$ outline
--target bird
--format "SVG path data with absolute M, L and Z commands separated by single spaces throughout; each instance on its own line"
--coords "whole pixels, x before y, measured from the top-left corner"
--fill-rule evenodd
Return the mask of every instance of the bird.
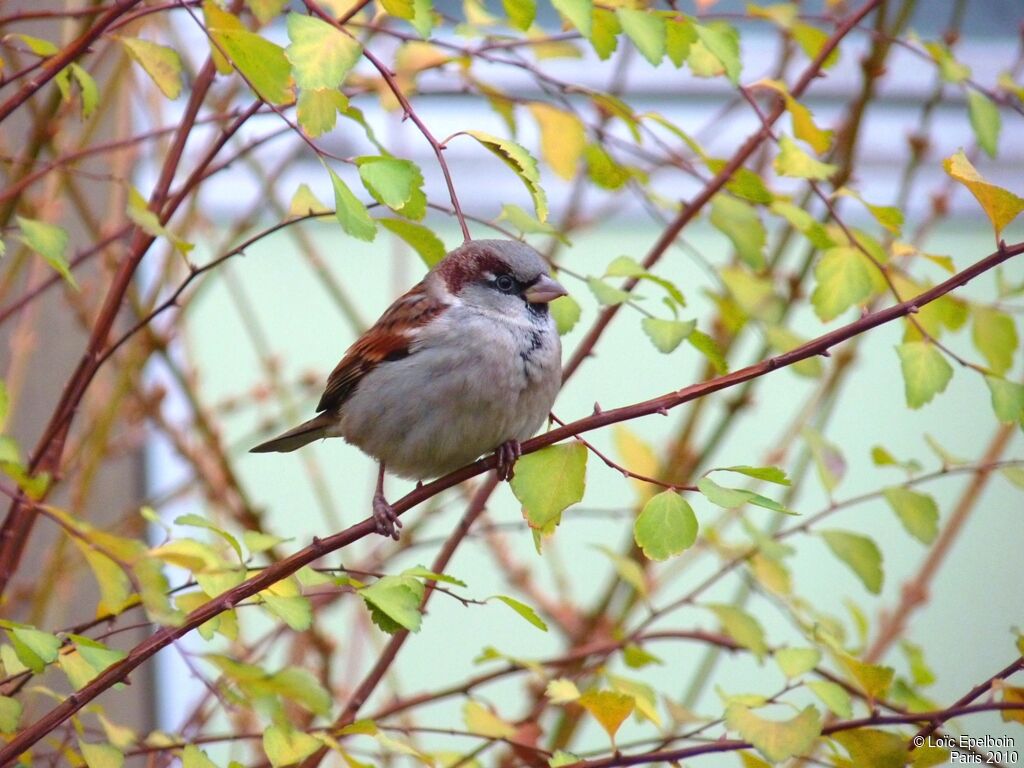
M 439 477 L 495 451 L 498 478 L 511 481 L 523 441 L 535 434 L 548 417 L 561 384 L 561 343 L 548 303 L 568 293 L 551 275 L 545 259 L 529 245 L 512 239 L 469 240 L 436 263 L 421 281 L 401 296 L 350 346 L 329 377 L 313 418 L 249 450 L 254 453 L 290 452 L 321 438 L 340 437 L 377 461 L 378 473 L 372 508 L 377 533 L 398 540 L 401 522 L 384 496 L 384 471 L 419 482 Z

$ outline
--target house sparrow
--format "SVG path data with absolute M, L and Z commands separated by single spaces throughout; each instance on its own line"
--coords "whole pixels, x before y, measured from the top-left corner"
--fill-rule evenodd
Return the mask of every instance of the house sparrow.
M 433 267 L 422 281 L 394 302 L 348 350 L 329 378 L 314 418 L 254 448 L 250 452 L 289 452 L 317 439 L 339 436 L 379 461 L 379 472 L 372 507 L 378 533 L 397 539 L 401 523 L 382 493 L 385 468 L 400 477 L 418 480 L 438 477 L 496 450 L 499 479 L 510 479 L 523 442 L 538 430 L 549 413 L 561 383 L 560 341 L 547 303 L 568 292 L 549 275 L 546 262 L 534 249 L 519 241 L 481 240 L 466 242 Z

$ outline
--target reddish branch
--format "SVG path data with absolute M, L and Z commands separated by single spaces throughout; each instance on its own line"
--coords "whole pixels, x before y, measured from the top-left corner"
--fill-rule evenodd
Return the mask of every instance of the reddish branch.
M 97 19 L 94 25 L 60 51 L 43 62 L 38 73 L 23 84 L 20 89 L 0 105 L 0 124 L 68 65 L 78 59 L 115 21 L 140 2 L 140 0 L 119 0 Z
M 648 415 L 663 413 L 672 408 L 816 356 L 827 354 L 830 348 L 879 326 L 910 314 L 1012 258 L 1024 252 L 1024 242 L 1008 246 L 1002 242 L 999 250 L 912 299 L 869 314 L 793 349 L 731 373 L 642 402 L 592 415 L 529 440 L 523 446 L 524 455 L 578 434 Z M 129 674 L 160 650 L 204 623 L 327 554 L 373 534 L 374 522 L 369 518 L 325 539 L 315 538 L 311 544 L 192 611 L 179 626 L 161 628 L 130 651 L 126 657 L 108 668 L 83 688 L 69 696 L 34 723 L 17 734 L 0 752 L 0 766 L 8 764 L 110 687 L 127 679 Z M 460 469 L 413 491 L 394 504 L 395 511 L 400 515 L 450 487 L 495 467 L 495 457 L 491 456 Z

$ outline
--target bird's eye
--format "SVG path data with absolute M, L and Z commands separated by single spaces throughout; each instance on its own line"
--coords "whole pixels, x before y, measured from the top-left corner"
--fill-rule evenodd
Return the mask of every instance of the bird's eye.
M 500 292 L 509 293 L 514 291 L 516 287 L 516 283 L 514 279 L 508 275 L 500 275 L 495 281 L 495 285 Z

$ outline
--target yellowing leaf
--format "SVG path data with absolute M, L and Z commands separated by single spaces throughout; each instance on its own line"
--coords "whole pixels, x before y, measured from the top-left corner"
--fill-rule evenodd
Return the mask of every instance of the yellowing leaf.
M 811 748 L 821 731 L 821 722 L 817 710 L 811 705 L 789 720 L 777 721 L 764 719 L 755 714 L 747 707 L 739 703 L 731 703 L 726 710 L 726 725 L 750 743 L 771 763 L 781 762 L 791 757 L 805 754 Z
M 586 709 L 600 724 L 608 734 L 614 746 L 615 735 L 622 723 L 633 711 L 635 707 L 635 700 L 633 696 L 611 691 L 600 691 L 592 690 L 586 692 L 577 699 L 577 703 Z
M 660 469 L 660 462 L 652 446 L 641 438 L 627 426 L 620 424 L 613 427 L 613 442 L 617 452 L 621 459 L 624 466 L 636 473 L 649 477 L 656 477 Z M 632 479 L 632 483 L 642 500 L 646 500 L 655 493 L 655 486 L 639 480 Z
M 14 216 L 21 231 L 21 239 L 28 247 L 43 257 L 51 267 L 59 273 L 69 285 L 78 291 L 78 286 L 70 270 L 70 266 L 66 256 L 68 233 L 61 227 L 41 221 L 19 216 Z
M 910 408 L 918 408 L 932 400 L 935 395 L 944 391 L 953 375 L 952 367 L 939 350 L 930 342 L 916 341 L 902 344 L 896 348 L 900 361 L 905 385 L 906 401 Z
M 814 680 L 806 683 L 807 687 L 837 716 L 843 718 L 850 718 L 852 714 L 852 702 L 850 696 L 844 688 L 836 683 L 826 680 Z
M 188 744 L 182 752 L 182 768 L 217 768 L 217 766 L 205 753 L 193 744 Z
M 665 55 L 666 45 L 666 24 L 664 18 L 656 12 L 626 8 L 618 8 L 616 13 L 622 29 L 640 52 L 653 66 L 658 66 Z
M 998 421 L 1005 423 L 1019 423 L 1024 425 L 1024 385 L 991 376 L 986 376 L 985 380 L 990 391 L 992 406 Z
M 976 348 L 985 358 L 991 370 L 998 375 L 1003 375 L 1012 367 L 1014 355 L 1019 345 L 1019 340 L 1014 320 L 1008 315 L 991 308 L 982 306 L 973 306 L 972 311 L 973 318 L 972 331 L 972 339 Z
M 871 271 L 873 267 L 859 250 L 851 246 L 840 246 L 826 250 L 814 268 L 815 287 L 810 299 L 816 313 L 825 323 L 838 316 L 855 304 L 865 300 L 872 293 Z
M 787 135 L 783 134 L 779 136 L 779 144 L 780 150 L 773 163 L 773 167 L 778 174 L 784 176 L 820 180 L 826 180 L 838 170 L 838 166 L 817 160 L 802 150 Z
M 422 619 L 420 606 L 424 591 L 423 582 L 413 577 L 388 575 L 370 585 L 357 590 L 371 611 L 371 616 L 375 623 L 387 632 L 393 633 L 403 628 L 413 632 L 419 631 Z
M 696 320 L 682 321 L 650 317 L 646 317 L 641 320 L 641 328 L 659 351 L 665 354 L 673 352 L 683 340 L 687 338 L 696 326 Z
M 869 591 L 875 594 L 880 593 L 883 580 L 882 555 L 874 541 L 868 537 L 850 532 L 834 530 L 821 531 L 822 537 L 833 553 L 855 573 Z
M 344 112 L 348 107 L 348 101 L 344 94 L 337 90 L 329 89 L 305 89 L 300 93 L 297 103 L 297 115 L 300 126 L 312 137 L 316 137 L 333 130 L 336 124 L 338 112 Z
M 553 704 L 562 704 L 577 700 L 580 696 L 580 692 L 573 681 L 565 678 L 559 678 L 549 682 L 546 687 L 545 694 Z
M 214 41 L 260 97 L 276 106 L 289 103 L 294 99 L 291 90 L 291 67 L 283 48 L 257 34 L 241 29 L 215 27 L 209 30 Z
M 516 730 L 514 726 L 498 717 L 495 713 L 480 703 L 470 700 L 463 706 L 463 720 L 469 732 L 496 739 L 510 739 L 516 736 Z
M 715 614 L 727 635 L 740 645 L 750 650 L 760 659 L 767 653 L 767 648 L 762 627 L 756 619 L 748 613 L 734 606 L 719 604 L 713 604 L 708 606 Z
M 820 28 L 798 21 L 792 25 L 790 32 L 797 43 L 809 59 L 815 59 L 829 39 L 829 34 Z M 823 63 L 823 69 L 829 69 L 839 60 L 840 50 L 837 46 L 826 57 Z
M 588 451 L 582 443 L 575 441 L 564 445 L 553 445 L 522 457 L 517 462 L 514 476 L 510 483 L 512 491 L 523 507 L 524 516 L 531 528 L 542 529 L 560 520 L 561 513 L 568 507 L 582 500 L 585 484 L 585 476 Z
M 884 696 L 892 683 L 895 671 L 890 667 L 865 663 L 854 657 L 847 654 L 839 654 L 837 657 L 840 664 L 846 669 L 850 676 L 858 685 L 869 699 L 873 700 Z
M 855 768 L 901 768 L 907 763 L 907 741 L 898 734 L 870 728 L 860 728 L 855 730 L 841 731 L 830 736 L 846 749 Z
M 713 22 L 706 24 L 692 23 L 700 44 L 718 61 L 727 77 L 733 85 L 738 84 L 741 67 L 741 63 L 738 33 L 735 28 L 725 22 Z M 697 45 L 692 45 L 691 52 L 695 49 Z
M 548 631 L 548 627 L 532 607 L 520 601 L 505 595 L 496 595 L 495 598 L 509 606 L 518 614 L 531 624 L 545 632 Z
M 884 497 L 890 506 L 900 519 L 905 529 L 912 535 L 924 544 L 929 544 L 937 537 L 939 512 L 935 501 L 931 496 L 900 486 L 895 486 L 884 489 Z
M 111 744 L 105 744 L 89 743 L 79 740 L 79 747 L 88 768 L 121 768 L 124 764 L 124 756 L 122 752 Z
M 178 52 L 169 47 L 138 38 L 125 37 L 120 39 L 132 59 L 140 65 L 166 97 L 173 100 L 179 96 L 182 88 L 182 65 Z
M 794 679 L 815 668 L 821 662 L 821 653 L 815 648 L 784 648 L 776 651 L 773 656 L 780 669 L 788 679 Z
M 291 43 L 285 51 L 287 58 L 291 63 L 297 85 L 303 89 L 337 89 L 361 56 L 362 48 L 358 41 L 325 21 L 316 17 L 292 12 L 287 15 L 287 32 Z
M 274 768 L 291 765 L 300 762 L 320 748 L 322 744 L 320 740 L 310 735 L 287 726 L 275 724 L 267 728 L 263 734 L 263 747 L 269 761 Z
M 417 252 L 428 268 L 433 266 L 443 259 L 446 253 L 444 244 L 432 230 L 418 223 L 399 219 L 378 219 L 379 224 L 402 239 Z
M 590 39 L 592 30 L 594 10 L 592 0 L 552 0 L 552 5 L 557 10 L 574 25 L 584 37 Z
M 791 117 L 794 136 L 806 142 L 819 154 L 826 152 L 832 144 L 832 131 L 820 129 L 814 121 L 813 116 L 810 110 L 791 96 L 785 84 L 775 80 L 765 80 L 760 83 L 775 90 L 783 97 L 786 108 Z
M 538 124 L 541 134 L 541 150 L 544 158 L 555 173 L 563 179 L 570 180 L 574 177 L 586 144 L 586 138 L 583 124 L 576 115 L 540 102 L 531 102 L 528 108 Z
M 634 539 L 647 558 L 654 560 L 664 560 L 687 549 L 694 544 L 698 530 L 698 522 L 690 504 L 675 491 L 667 490 L 656 495 L 647 502 L 634 524 Z
M 543 222 L 547 219 L 548 210 L 546 196 L 540 185 L 540 178 L 535 159 L 519 144 L 508 139 L 503 139 L 481 131 L 466 131 L 465 133 L 475 139 L 498 157 L 516 173 L 526 186 L 533 200 L 538 219 Z
M 710 219 L 711 224 L 728 237 L 735 248 L 740 259 L 753 269 L 760 270 L 765 266 L 764 250 L 767 239 L 767 233 L 759 215 L 753 207 L 742 201 L 725 194 L 718 194 L 713 198 Z
M 536 16 L 536 4 L 535 0 L 503 0 L 503 6 L 506 13 L 512 26 L 524 31 L 528 30 L 532 25 Z
M 1005 226 L 1024 210 L 1024 200 L 1011 192 L 989 183 L 979 174 L 961 150 L 956 154 L 946 159 L 943 164 L 947 174 L 968 188 L 978 201 L 993 225 L 997 239 Z

